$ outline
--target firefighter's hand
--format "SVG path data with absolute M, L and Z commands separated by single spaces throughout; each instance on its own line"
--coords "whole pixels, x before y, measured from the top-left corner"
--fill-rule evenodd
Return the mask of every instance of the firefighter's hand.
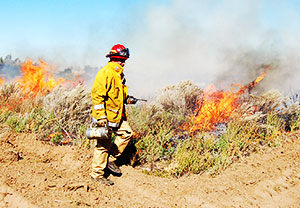
M 105 118 L 101 119 L 100 118 L 97 122 L 97 126 L 100 127 L 106 127 L 108 122 L 107 123 L 107 119 Z
M 128 96 L 126 100 L 126 104 L 136 104 L 137 103 L 137 99 L 136 98 L 132 96 Z

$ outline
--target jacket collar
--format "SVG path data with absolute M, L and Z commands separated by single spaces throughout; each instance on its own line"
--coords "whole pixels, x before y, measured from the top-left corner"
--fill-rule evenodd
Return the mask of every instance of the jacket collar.
M 122 74 L 123 72 L 123 67 L 119 64 L 115 62 L 108 62 L 108 65 L 115 70 L 118 74 Z

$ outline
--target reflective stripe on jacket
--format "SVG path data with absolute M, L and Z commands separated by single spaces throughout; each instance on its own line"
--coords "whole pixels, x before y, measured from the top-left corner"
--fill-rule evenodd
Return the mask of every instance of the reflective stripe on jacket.
M 109 126 L 114 127 L 118 127 L 122 117 L 122 112 L 125 111 L 124 106 L 124 101 L 127 96 L 128 89 L 122 82 L 121 74 L 123 73 L 123 67 L 115 62 L 109 62 L 109 63 L 100 70 L 99 70 L 97 74 L 92 88 L 91 95 L 93 105 L 92 112 L 93 118 L 96 119 L 107 118 Z

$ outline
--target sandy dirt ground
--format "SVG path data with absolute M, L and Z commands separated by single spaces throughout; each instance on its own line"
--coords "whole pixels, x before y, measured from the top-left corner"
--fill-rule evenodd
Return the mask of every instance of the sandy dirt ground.
M 300 207 L 300 132 L 290 135 L 288 140 L 281 147 L 273 148 L 267 148 L 258 153 L 254 153 L 250 156 L 232 165 L 222 173 L 215 177 L 208 175 L 187 175 L 180 178 L 162 178 L 144 174 L 140 169 L 129 166 L 120 167 L 123 173 L 122 177 L 109 176 L 116 184 L 110 187 L 90 180 L 89 174 L 92 156 L 92 150 L 81 149 L 73 146 L 54 146 L 46 142 L 37 140 L 35 134 L 16 134 L 5 132 L 0 132 L 0 207 L 7 207 L 11 208 L 20 207 L 24 208 L 39 207 L 149 207 L 284 207 Z

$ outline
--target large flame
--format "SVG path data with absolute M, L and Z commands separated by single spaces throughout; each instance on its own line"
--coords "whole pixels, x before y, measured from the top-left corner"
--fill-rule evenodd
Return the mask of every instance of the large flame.
M 28 59 L 21 65 L 21 71 L 23 75 L 24 76 L 17 81 L 21 84 L 23 92 L 27 93 L 30 92 L 34 94 L 32 95 L 36 95 L 39 93 L 45 94 L 45 93 L 50 91 L 51 90 L 56 86 L 64 82 L 64 78 L 54 79 L 50 72 L 54 70 L 45 62 L 41 60 L 39 60 L 39 64 L 34 64 L 32 60 Z
M 182 128 L 190 130 L 188 132 L 194 132 L 200 130 L 213 130 L 216 128 L 216 124 L 223 123 L 229 119 L 233 111 L 240 105 L 241 95 L 245 93 L 246 91 L 250 92 L 251 89 L 260 82 L 262 81 L 270 67 L 269 66 L 265 68 L 263 73 L 253 81 L 247 85 L 239 87 L 238 89 L 233 88 L 227 91 L 217 90 L 217 88 L 211 85 L 205 90 L 203 96 L 197 104 L 197 106 L 194 115 L 189 118 L 191 124 L 184 124 Z
M 16 92 L 18 93 L 13 96 L 10 96 L 9 103 L 5 100 L 0 100 L 0 111 L 6 112 L 7 111 L 12 111 L 16 109 L 19 111 L 19 107 L 22 102 L 26 100 L 26 101 L 34 98 L 38 95 L 45 95 L 49 93 L 57 86 L 61 84 L 67 88 L 72 88 L 80 84 L 83 84 L 83 80 L 81 79 L 79 75 L 75 77 L 71 80 L 66 80 L 63 78 L 57 78 L 59 79 L 54 78 L 55 72 L 54 68 L 52 66 L 41 60 L 40 59 L 38 63 L 34 63 L 32 60 L 28 59 L 26 61 L 18 66 L 21 73 L 21 77 L 12 79 L 17 84 L 13 86 L 20 88 Z M 0 86 L 5 80 L 0 78 Z
M 193 132 L 200 129 L 210 130 L 215 128 L 215 124 L 225 122 L 230 116 L 233 110 L 236 109 L 239 104 L 239 93 L 234 92 L 233 90 L 229 91 L 222 91 L 218 90 L 212 85 L 204 91 L 204 95 L 201 102 L 197 103 L 198 106 L 195 111 L 195 115 L 190 118 L 192 125 L 190 131 Z

